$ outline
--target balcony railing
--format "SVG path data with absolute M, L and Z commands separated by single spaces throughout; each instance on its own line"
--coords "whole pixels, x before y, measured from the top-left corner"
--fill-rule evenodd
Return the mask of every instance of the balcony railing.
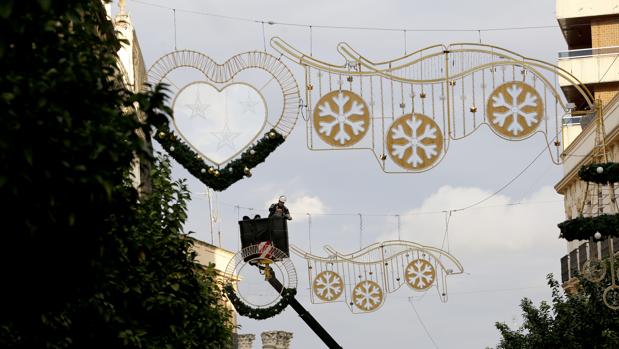
M 578 274 L 582 274 L 584 265 L 587 260 L 594 259 L 604 259 L 610 257 L 610 247 L 609 240 L 605 240 L 598 242 L 583 242 L 580 246 L 561 258 L 560 262 L 561 264 L 561 279 L 563 283 L 574 277 Z M 613 238 L 613 246 L 619 246 L 619 238 Z M 618 254 L 617 250 L 615 250 L 615 254 Z
M 613 54 L 619 54 L 619 46 L 610 46 L 608 47 L 588 48 L 582 49 L 563 51 L 559 52 L 558 55 L 559 59 L 564 59 L 585 57 L 598 55 Z

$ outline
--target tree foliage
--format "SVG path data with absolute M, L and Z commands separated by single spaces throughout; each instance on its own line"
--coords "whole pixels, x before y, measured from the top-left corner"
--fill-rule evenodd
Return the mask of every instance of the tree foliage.
M 522 299 L 521 305 L 523 320 L 522 326 L 515 330 L 510 329 L 505 323 L 495 323 L 501 334 L 501 341 L 497 348 L 504 349 L 563 348 L 569 349 L 573 348 L 602 349 L 619 348 L 619 311 L 612 310 L 605 305 L 603 299 L 603 292 L 610 282 L 593 283 L 581 277 L 578 278 L 579 284 L 578 293 L 564 295 L 559 283 L 550 274 L 547 278 L 552 291 L 552 304 L 542 301 L 539 307 L 535 307 L 530 299 Z
M 183 181 L 171 182 L 167 158 L 153 159 L 152 194 L 141 198 L 131 184 L 131 163 L 135 156 L 149 158 L 148 143 L 135 132 L 140 129 L 149 136 L 152 126 L 140 122 L 135 113 L 136 104 L 145 113 L 149 123 L 160 120 L 168 110 L 163 104 L 166 97 L 161 87 L 136 96 L 121 85 L 116 54 L 120 44 L 99 0 L 28 1 L 7 0 L 0 2 L 0 108 L 0 197 L 2 201 L 0 240 L 0 348 L 218 348 L 226 346 L 231 336 L 230 315 L 221 304 L 222 294 L 213 279 L 215 271 L 199 272 L 191 251 L 191 242 L 180 234 L 189 196 Z

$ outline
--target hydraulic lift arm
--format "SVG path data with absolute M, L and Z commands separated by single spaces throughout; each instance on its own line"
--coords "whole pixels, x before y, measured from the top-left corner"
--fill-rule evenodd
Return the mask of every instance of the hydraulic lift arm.
M 296 298 L 292 298 L 290 302 L 290 306 L 296 311 L 301 318 L 316 334 L 327 346 L 330 349 L 343 349 L 315 318 L 298 302 Z M 271 285 L 277 292 L 281 293 L 283 289 L 283 286 L 280 281 L 276 279 L 272 274 L 268 281 Z

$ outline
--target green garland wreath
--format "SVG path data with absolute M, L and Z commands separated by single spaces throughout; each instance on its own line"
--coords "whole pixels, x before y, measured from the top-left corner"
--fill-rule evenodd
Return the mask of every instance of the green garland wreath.
M 582 166 L 578 172 L 579 176 L 583 181 L 587 182 L 591 182 L 601 184 L 606 184 L 615 183 L 619 182 L 619 163 L 610 162 L 608 163 L 597 163 Z M 601 173 L 598 173 L 598 168 L 602 169 Z
M 254 145 L 241 154 L 240 158 L 231 161 L 222 169 L 212 167 L 205 163 L 201 156 L 194 151 L 191 147 L 182 141 L 171 131 L 167 122 L 158 125 L 157 129 L 157 133 L 154 137 L 159 143 L 170 155 L 173 158 L 194 176 L 207 186 L 217 191 L 222 191 L 241 179 L 252 176 L 250 170 L 262 162 L 280 145 L 285 141 L 284 137 L 273 129 L 268 132 Z
M 576 240 L 587 240 L 594 236 L 596 232 L 600 233 L 603 239 L 610 237 L 619 237 L 619 214 L 604 214 L 596 217 L 579 217 L 561 222 L 558 226 L 560 229 L 560 238 L 563 238 L 569 241 Z
M 275 316 L 282 312 L 289 304 L 296 294 L 296 289 L 284 288 L 281 299 L 275 304 L 266 308 L 253 308 L 244 303 L 237 295 L 231 283 L 224 286 L 224 290 L 228 298 L 235 308 L 239 315 L 259 320 L 270 318 Z

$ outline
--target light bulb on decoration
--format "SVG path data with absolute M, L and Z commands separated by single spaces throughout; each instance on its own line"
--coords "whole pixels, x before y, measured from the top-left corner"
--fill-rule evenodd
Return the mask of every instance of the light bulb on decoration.
M 234 172 L 234 168 L 232 167 L 230 167 L 229 170 L 230 173 Z
M 604 172 L 604 168 L 602 166 L 598 166 L 596 169 L 596 171 L 598 174 L 602 174 Z
M 594 235 L 594 237 L 596 240 L 600 240 L 602 236 L 600 232 L 596 232 Z
M 195 157 L 199 160 L 202 160 L 202 157 L 199 155 L 198 155 Z
M 253 149 L 252 149 L 248 152 L 252 155 L 255 155 L 256 153 L 257 152 Z
M 161 132 L 160 131 L 159 136 L 161 139 L 165 138 L 165 134 L 166 136 L 165 132 Z
M 246 168 L 245 166 L 244 171 L 245 176 L 250 177 L 252 176 L 250 169 L 247 166 Z
M 175 147 L 173 146 L 171 146 L 170 149 L 171 152 L 175 151 Z
M 220 175 L 220 171 L 219 170 L 215 170 L 213 173 L 214 176 L 217 177 Z
M 203 174 L 206 173 L 206 169 L 203 168 L 199 171 Z
M 210 174 L 214 174 L 215 169 L 211 167 L 208 168 L 208 173 Z
M 269 132 L 268 136 L 270 137 L 268 138 L 274 139 L 276 137 L 276 133 L 272 131 L 270 132 Z

